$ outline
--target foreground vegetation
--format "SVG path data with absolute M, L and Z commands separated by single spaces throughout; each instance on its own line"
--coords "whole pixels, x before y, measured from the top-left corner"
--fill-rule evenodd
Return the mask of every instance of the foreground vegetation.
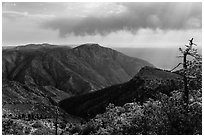
M 111 103 L 106 109 L 106 113 L 100 114 L 86 122 L 80 124 L 64 123 L 58 123 L 58 134 L 99 134 L 104 135 L 119 134 L 123 135 L 132 134 L 150 134 L 148 135 L 157 134 L 177 134 L 175 135 L 183 134 L 202 134 L 202 90 L 191 90 L 189 107 L 187 112 L 183 105 L 182 92 L 178 91 L 174 91 L 170 97 L 169 97 L 161 93 L 161 100 L 154 100 L 150 99 L 146 102 L 142 104 L 139 104 L 135 102 L 127 103 L 123 106 L 115 106 Z M 5 118 L 3 118 L 3 134 L 54 134 L 55 128 L 53 120 L 34 120 L 30 121 Z
M 184 134 L 202 134 L 202 115 L 201 90 L 192 91 L 191 102 L 187 113 L 183 105 L 182 93 L 178 91 L 173 92 L 171 98 L 161 94 L 161 101 L 150 100 L 141 105 L 137 104 L 136 102 L 128 103 L 121 107 L 115 106 L 111 103 L 107 108 L 106 113 L 98 115 L 94 118 L 89 121 L 85 126 L 82 126 L 82 134 L 119 134 L 123 135 L 132 134 L 144 134 L 148 135 L 157 134 L 177 134 L 175 135 Z

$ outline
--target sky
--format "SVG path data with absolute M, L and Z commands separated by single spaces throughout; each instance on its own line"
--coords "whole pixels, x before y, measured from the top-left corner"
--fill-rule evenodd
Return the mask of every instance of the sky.
M 156 2 L 152 3 L 148 2 L 144 3 L 139 2 L 105 3 L 101 2 L 97 3 L 93 3 L 85 2 L 86 3 L 56 2 L 4 2 L 2 5 L 2 38 L 3 46 L 8 46 L 21 45 L 31 43 L 71 44 L 98 43 L 101 45 L 111 47 L 134 47 L 132 48 L 141 47 L 172 47 L 187 44 L 189 39 L 194 38 L 194 42 L 200 47 L 202 43 L 202 2 L 193 3 L 191 2 L 172 3 L 168 2 L 162 3 Z

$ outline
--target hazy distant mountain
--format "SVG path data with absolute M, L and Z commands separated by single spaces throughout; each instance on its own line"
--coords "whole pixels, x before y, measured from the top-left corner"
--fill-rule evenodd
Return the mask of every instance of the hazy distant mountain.
M 169 95 L 171 91 L 181 88 L 182 88 L 181 84 L 182 78 L 181 76 L 174 73 L 169 72 L 161 70 L 156 68 L 149 67 L 145 67 L 140 70 L 140 71 L 134 78 L 129 81 L 122 84 L 114 85 L 104 89 L 95 92 L 69 98 L 64 100 L 60 102 L 60 107 L 67 111 L 68 113 L 79 116 L 84 117 L 90 117 L 94 116 L 99 113 L 103 113 L 105 110 L 106 106 L 110 103 L 112 103 L 116 105 L 123 105 L 126 103 L 136 101 L 141 103 L 150 98 L 157 99 L 159 98 L 160 94 L 161 93 L 165 93 L 163 94 Z

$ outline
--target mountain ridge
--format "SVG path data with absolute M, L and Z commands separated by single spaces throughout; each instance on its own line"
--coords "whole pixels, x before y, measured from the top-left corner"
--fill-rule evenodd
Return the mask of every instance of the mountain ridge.
M 21 47 L 17 47 L 12 50 L 3 50 L 3 57 L 2 61 L 3 67 L 3 77 L 12 80 L 16 80 L 22 82 L 29 82 L 31 81 L 25 78 L 34 79 L 30 80 L 40 85 L 51 85 L 57 88 L 62 87 L 60 90 L 68 91 L 71 87 L 71 90 L 79 90 L 76 92 L 86 92 L 92 88 L 102 88 L 108 85 L 116 84 L 122 82 L 126 81 L 132 77 L 140 68 L 146 65 L 152 66 L 151 64 L 142 60 L 129 57 L 109 48 L 103 47 L 97 44 L 84 44 L 72 49 L 68 47 L 63 46 L 59 47 L 55 45 L 45 44 L 37 45 L 39 44 L 31 44 Z M 73 83 L 80 83 L 85 86 L 85 91 L 81 91 L 80 89 L 76 89 L 77 85 L 73 85 Z M 58 81 L 65 79 L 64 83 Z M 95 80 L 99 80 L 96 83 Z M 68 87 L 64 85 L 69 85 Z
M 159 99 L 160 95 L 160 93 L 168 95 L 174 90 L 180 89 L 182 86 L 181 87 L 182 81 L 182 76 L 169 72 L 157 68 L 147 67 L 143 67 L 132 79 L 127 82 L 120 84 L 111 86 L 97 91 L 92 93 L 88 93 L 83 95 L 71 97 L 60 101 L 60 107 L 69 113 L 75 115 L 86 118 L 90 118 L 95 116 L 97 114 L 105 112 L 105 108 L 107 107 L 109 103 L 111 103 L 117 106 L 121 106 L 125 104 L 126 103 L 135 101 L 138 102 L 142 103 L 150 98 L 155 99 Z M 145 72 L 150 72 L 153 74 L 149 77 L 145 76 Z

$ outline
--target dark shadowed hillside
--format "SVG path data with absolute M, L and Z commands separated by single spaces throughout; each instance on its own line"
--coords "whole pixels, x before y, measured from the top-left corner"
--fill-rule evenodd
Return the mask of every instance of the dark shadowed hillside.
M 120 84 L 109 87 L 95 92 L 86 94 L 84 95 L 72 97 L 64 100 L 60 102 L 60 106 L 69 113 L 72 114 L 84 117 L 91 117 L 99 113 L 103 113 L 105 110 L 106 106 L 110 103 L 112 103 L 116 105 L 122 105 L 128 102 L 136 101 L 141 103 L 150 98 L 157 99 L 159 98 L 159 93 L 163 93 L 169 95 L 172 90 L 179 89 L 181 86 L 181 81 L 182 77 L 179 75 L 173 73 L 150 67 L 144 67 L 134 78 L 127 82 L 123 84 Z

